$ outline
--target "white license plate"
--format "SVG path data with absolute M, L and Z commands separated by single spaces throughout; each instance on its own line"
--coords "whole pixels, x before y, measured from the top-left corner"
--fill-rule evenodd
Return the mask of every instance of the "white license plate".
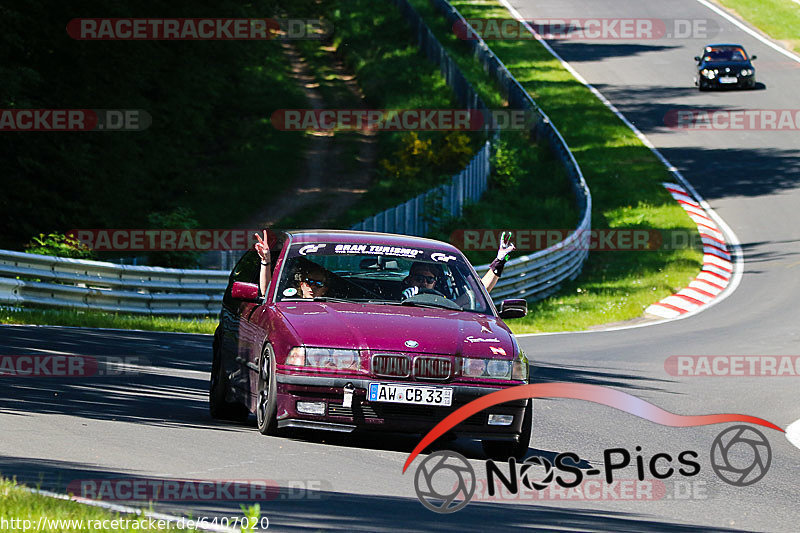
M 431 387 L 401 384 L 369 383 L 368 401 L 373 402 L 384 402 L 423 405 L 446 406 L 452 405 L 452 397 L 453 389 L 444 387 Z
M 720 77 L 719 81 L 722 83 L 726 84 L 737 83 L 737 81 L 738 81 L 736 77 Z

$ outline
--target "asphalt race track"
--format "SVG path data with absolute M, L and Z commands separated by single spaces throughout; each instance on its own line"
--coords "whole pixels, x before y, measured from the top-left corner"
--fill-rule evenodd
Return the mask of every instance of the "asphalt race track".
M 763 479 L 747 487 L 729 486 L 712 471 L 709 455 L 714 437 L 731 424 L 690 428 L 666 427 L 605 406 L 576 400 L 537 400 L 530 454 L 551 459 L 561 452 L 575 452 L 583 461 L 580 468 L 603 467 L 604 449 L 640 447 L 645 463 L 656 453 L 697 452 L 701 469 L 695 477 L 667 479 L 658 498 L 633 499 L 612 491 L 591 499 L 521 499 L 498 503 L 473 502 L 455 514 L 436 514 L 424 508 L 415 495 L 413 477 L 419 458 L 404 476 L 401 467 L 417 440 L 299 433 L 283 438 L 260 436 L 253 421 L 245 426 L 214 421 L 208 416 L 207 393 L 211 354 L 211 336 L 3 325 L 0 329 L 0 355 L 73 354 L 97 357 L 130 357 L 126 373 L 69 378 L 0 377 L 0 472 L 26 483 L 64 493 L 79 480 L 155 480 L 168 478 L 249 482 L 270 480 L 282 488 L 260 504 L 273 529 L 284 531 L 331 529 L 382 531 L 542 529 L 550 530 L 677 531 L 734 530 L 797 531 L 800 452 L 778 431 L 760 428 L 772 447 L 771 467 Z M 695 0 L 514 0 L 513 5 L 527 18 L 609 17 L 713 20 L 723 31 L 712 38 L 635 41 L 553 40 L 552 46 L 644 132 L 734 230 L 742 244 L 745 262 L 742 283 L 730 297 L 693 318 L 658 325 L 614 331 L 522 337 L 521 343 L 533 365 L 534 382 L 572 382 L 604 385 L 630 393 L 669 411 L 686 415 L 737 413 L 762 417 L 784 428 L 800 417 L 799 377 L 676 377 L 666 372 L 664 362 L 672 355 L 800 355 L 797 302 L 800 292 L 800 142 L 797 131 L 676 131 L 665 127 L 664 116 L 674 109 L 799 109 L 800 65 L 762 44 Z M 694 61 L 704 43 L 739 42 L 759 58 L 755 63 L 762 89 L 744 92 L 700 93 L 692 85 Z M 241 516 L 240 500 L 157 501 L 155 510 L 198 516 Z M 451 447 L 470 458 L 479 475 L 483 472 L 482 454 L 473 442 L 456 442 Z M 635 466 L 618 471 L 619 479 L 636 479 Z M 738 450 L 736 460 L 747 461 L 747 451 Z M 148 505 L 133 498 L 127 505 Z

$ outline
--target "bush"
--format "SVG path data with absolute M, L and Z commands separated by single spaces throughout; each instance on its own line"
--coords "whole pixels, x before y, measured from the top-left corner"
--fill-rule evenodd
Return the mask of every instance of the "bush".
M 402 135 L 400 146 L 393 154 L 392 159 L 381 159 L 380 166 L 385 174 L 394 181 L 393 187 L 406 192 L 420 192 L 441 183 L 441 177 L 457 173 L 467 165 L 475 152 L 474 144 L 468 135 L 458 132 L 451 132 L 423 140 L 415 130 Z
M 94 259 L 94 253 L 89 247 L 73 236 L 54 232 L 46 235 L 42 233 L 37 236 L 33 237 L 29 243 L 25 245 L 25 252 L 33 254 L 80 259 Z
M 199 225 L 192 210 L 184 207 L 179 207 L 169 212 L 157 212 L 147 215 L 148 223 L 151 229 L 197 229 Z M 197 268 L 200 252 L 192 251 L 156 251 L 148 253 L 148 265 L 175 268 Z

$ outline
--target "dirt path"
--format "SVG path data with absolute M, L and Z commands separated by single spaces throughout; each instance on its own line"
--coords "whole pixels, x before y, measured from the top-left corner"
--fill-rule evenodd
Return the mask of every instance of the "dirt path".
M 293 187 L 269 200 L 251 220 L 247 227 L 274 227 L 285 218 L 290 217 L 295 220 L 301 217 L 303 227 L 328 227 L 332 221 L 345 212 L 366 190 L 370 182 L 377 151 L 376 139 L 374 135 L 352 133 L 338 136 L 327 134 L 310 134 L 310 142 L 304 157 L 304 166 L 300 179 Z M 294 79 L 303 90 L 312 108 L 317 109 L 329 108 L 318 88 L 314 75 L 301 55 L 290 43 L 284 43 L 284 50 L 290 60 Z M 330 55 L 331 67 L 361 104 L 360 107 L 367 107 L 353 76 L 347 74 L 341 62 L 335 56 L 332 49 L 325 49 Z M 347 164 L 346 158 L 353 155 L 352 148 L 348 149 L 347 142 L 357 142 L 355 154 L 356 164 Z

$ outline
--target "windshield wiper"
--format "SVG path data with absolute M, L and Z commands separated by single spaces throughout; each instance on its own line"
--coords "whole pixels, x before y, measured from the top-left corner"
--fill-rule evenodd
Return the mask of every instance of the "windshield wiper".
M 410 300 L 406 300 L 402 302 L 401 301 L 401 305 L 414 306 L 416 307 L 431 308 L 453 310 L 463 311 L 463 308 L 454 302 L 447 300 L 440 303 L 425 302 L 421 302 Z
M 319 297 L 315 297 L 311 299 L 312 301 L 319 302 L 347 303 L 362 303 L 355 299 L 349 299 L 339 298 L 333 297 L 321 296 Z

